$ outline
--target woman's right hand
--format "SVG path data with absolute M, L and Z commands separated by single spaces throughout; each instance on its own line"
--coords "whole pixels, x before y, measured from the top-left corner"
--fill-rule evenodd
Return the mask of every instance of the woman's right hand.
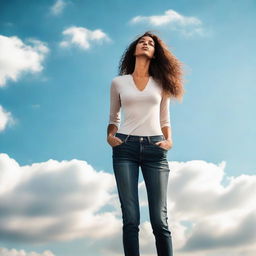
M 110 146 L 114 147 L 119 145 L 123 143 L 123 141 L 117 137 L 116 137 L 112 135 L 108 135 L 107 140 L 110 145 Z

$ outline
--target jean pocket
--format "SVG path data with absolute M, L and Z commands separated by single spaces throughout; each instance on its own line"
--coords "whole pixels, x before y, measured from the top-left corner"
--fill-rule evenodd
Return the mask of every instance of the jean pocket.
M 115 146 L 112 146 L 112 148 L 115 148 L 120 146 L 124 144 L 124 140 L 123 142 Z
M 156 139 L 158 140 L 154 139 L 152 141 L 152 138 L 150 143 L 156 147 L 162 150 L 167 151 L 169 150 L 167 149 L 166 149 L 156 144 L 156 143 L 165 140 L 161 138 L 162 139 Z

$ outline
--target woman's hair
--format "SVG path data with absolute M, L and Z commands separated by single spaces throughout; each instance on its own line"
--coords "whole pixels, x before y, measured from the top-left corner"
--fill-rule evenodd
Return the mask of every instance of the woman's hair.
M 156 35 L 149 31 L 147 31 L 142 35 L 135 40 L 128 46 L 123 54 L 119 63 L 119 75 L 131 74 L 134 70 L 136 57 L 134 54 L 138 41 L 144 36 L 150 36 L 154 40 L 155 46 L 155 50 L 154 54 L 155 58 L 152 58 L 150 63 L 149 70 L 149 75 L 153 77 L 162 87 L 165 95 L 169 97 L 175 98 L 181 101 L 185 90 L 183 87 L 183 68 L 182 70 L 183 63 L 176 58 L 169 50 L 166 44 Z

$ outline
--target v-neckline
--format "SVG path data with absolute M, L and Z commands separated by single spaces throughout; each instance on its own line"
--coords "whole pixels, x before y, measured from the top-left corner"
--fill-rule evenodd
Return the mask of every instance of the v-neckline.
M 151 81 L 152 76 L 149 76 L 148 81 L 146 84 L 146 85 L 143 90 L 140 90 L 137 86 L 133 78 L 132 74 L 129 74 L 129 75 L 131 79 L 131 81 L 136 90 L 140 92 L 143 92 L 148 88 Z

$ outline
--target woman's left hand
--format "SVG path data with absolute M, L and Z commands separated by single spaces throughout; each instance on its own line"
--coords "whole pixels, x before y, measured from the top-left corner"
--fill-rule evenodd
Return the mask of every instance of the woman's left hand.
M 173 144 L 172 140 L 165 140 L 161 141 L 154 143 L 161 147 L 167 150 L 171 149 L 173 145 Z

